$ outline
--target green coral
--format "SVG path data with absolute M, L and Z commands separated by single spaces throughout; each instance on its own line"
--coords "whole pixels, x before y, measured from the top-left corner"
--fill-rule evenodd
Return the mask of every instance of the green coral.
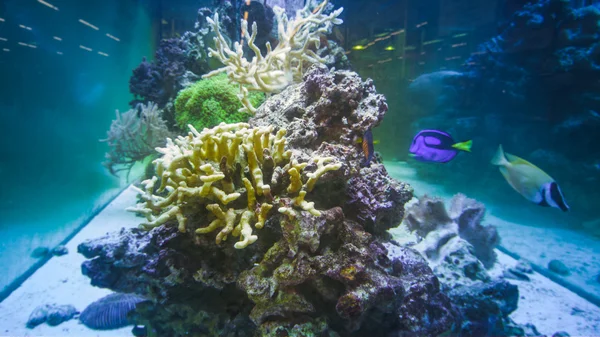
M 222 122 L 229 124 L 247 121 L 251 115 L 245 112 L 239 112 L 243 105 L 238 98 L 239 88 L 237 85 L 230 83 L 225 74 L 201 80 L 189 87 L 180 91 L 175 101 L 175 120 L 180 128 L 185 129 L 190 124 L 199 130 L 213 127 Z M 248 96 L 254 106 L 261 105 L 265 98 L 265 94 L 258 92 L 253 92 Z

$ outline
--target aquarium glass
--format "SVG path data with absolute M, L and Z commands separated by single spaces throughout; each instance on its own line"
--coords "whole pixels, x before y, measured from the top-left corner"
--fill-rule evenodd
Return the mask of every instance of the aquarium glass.
M 81 294 L 78 312 L 103 295 L 114 293 L 62 324 L 82 323 L 72 333 L 150 336 L 414 336 L 600 335 L 600 2 L 593 0 L 0 0 L 0 174 L 4 178 L 0 197 L 0 333 L 53 335 L 50 318 L 31 323 L 30 309 L 71 292 Z M 23 306 L 30 323 L 2 322 L 2 307 L 26 297 L 37 275 L 63 255 L 65 244 L 70 248 L 62 266 L 73 266 L 75 281 L 44 302 Z M 106 222 L 106 230 L 94 223 L 88 238 L 78 234 L 95 218 Z
M 47 254 L 31 256 L 36 249 L 53 248 L 60 243 L 125 186 L 125 180 L 111 175 L 103 166 L 106 144 L 98 140 L 105 139 L 116 109 L 127 111 L 131 99 L 128 89 L 128 80 L 132 70 L 145 55 L 152 55 L 154 41 L 151 9 L 132 1 L 58 1 L 51 3 L 33 1 L 3 0 L 0 4 L 0 52 L 1 83 L 0 106 L 2 149 L 1 171 L 5 178 L 5 185 L 2 189 L 2 210 L 0 214 L 1 247 L 0 262 L 4 269 L 0 279 L 0 288 L 4 289 Z

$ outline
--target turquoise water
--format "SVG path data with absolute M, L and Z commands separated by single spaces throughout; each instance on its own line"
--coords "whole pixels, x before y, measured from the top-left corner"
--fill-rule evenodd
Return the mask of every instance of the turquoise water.
M 487 212 L 482 224 L 496 227 L 501 249 L 531 262 L 538 271 L 590 301 L 600 303 L 600 152 L 597 145 L 600 141 L 600 5 L 594 1 L 520 0 L 466 1 L 432 0 L 333 0 L 325 7 L 325 14 L 343 6 L 342 22 L 327 29 L 327 35 L 317 36 L 314 28 L 304 33 L 316 35 L 306 46 L 311 51 L 326 45 L 327 67 L 354 71 L 364 80 L 370 79 L 387 104 L 384 121 L 372 129 L 375 148 L 390 176 L 413 186 L 415 197 L 438 196 L 448 203 L 459 192 L 484 204 Z M 194 94 L 191 85 L 223 64 L 207 55 L 216 35 L 206 19 L 218 11 L 223 44 L 239 41 L 244 28 L 237 22 L 247 16 L 259 26 L 255 42 L 264 53 L 279 42 L 272 7 L 281 6 L 291 16 L 307 2 L 312 4 L 304 15 L 320 13 L 322 1 L 284 0 L 221 1 L 179 0 L 64 0 L 42 1 L 1 0 L 0 7 L 0 173 L 3 183 L 0 192 L 0 292 L 7 296 L 42 259 L 30 255 L 38 248 L 53 248 L 79 229 L 117 194 L 140 177 L 154 174 L 146 164 L 159 155 L 154 148 L 164 146 L 167 137 L 186 135 L 188 123 L 200 131 L 222 122 L 246 121 L 249 116 L 235 113 L 248 103 L 239 103 L 237 83 L 226 89 L 207 86 Z M 458 154 L 448 162 L 421 159 L 424 153 L 410 153 L 422 130 L 434 130 L 439 135 L 435 142 L 472 140 L 472 147 L 466 152 L 447 145 L 443 150 Z M 536 166 L 506 179 L 491 161 L 499 146 Z M 286 83 L 267 95 L 276 97 L 285 87 L 302 82 L 302 74 L 287 73 L 277 79 Z M 557 260 L 569 271 L 562 275 L 549 267 Z M 244 45 L 238 56 L 252 61 L 253 52 Z M 264 89 L 249 82 L 243 84 L 261 93 Z M 325 124 L 320 132 L 338 132 Z M 430 145 L 427 150 L 439 154 L 442 150 Z M 334 205 L 338 195 L 334 196 L 324 204 Z M 260 262 L 258 255 L 243 261 Z M 110 136 L 115 143 L 99 142 Z M 506 156 L 513 164 L 519 163 L 514 157 Z M 566 202 L 569 212 L 559 210 Z M 498 317 L 489 316 L 491 326 Z M 128 176 L 129 164 L 135 167 Z
M 1 42 L 0 67 L 2 75 L 0 101 L 0 136 L 2 140 L 2 159 L 0 167 L 5 183 L 0 193 L 0 231 L 2 235 L 1 252 L 2 265 L 7 266 L 0 279 L 1 290 L 37 261 L 29 256 L 34 249 L 42 246 L 52 248 L 80 225 L 82 221 L 119 189 L 123 182 L 109 174 L 101 164 L 106 150 L 100 139 L 104 138 L 116 109 L 126 109 L 129 101 L 128 80 L 131 69 L 143 56 L 152 54 L 152 39 L 148 36 L 152 26 L 148 10 L 131 3 L 61 1 L 54 3 L 58 11 L 37 2 L 3 1 L 0 7 L 0 32 Z M 93 20 L 100 30 L 96 31 L 80 23 L 79 19 Z M 120 43 L 107 37 L 107 32 L 119 37 Z M 79 47 L 80 45 L 93 47 L 92 53 Z M 18 43 L 34 45 L 35 49 Z M 99 51 L 110 56 L 99 55 Z

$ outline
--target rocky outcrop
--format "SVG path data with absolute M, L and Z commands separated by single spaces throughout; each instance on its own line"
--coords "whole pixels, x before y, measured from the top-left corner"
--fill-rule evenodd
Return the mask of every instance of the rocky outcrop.
M 461 313 L 461 324 L 454 332 L 466 336 L 501 335 L 523 335 L 532 329 L 514 323 L 508 316 L 517 308 L 519 297 L 518 287 L 501 278 L 492 278 L 486 269 L 493 267 L 496 261 L 496 254 L 493 249 L 501 241 L 496 229 L 493 225 L 482 226 L 485 210 L 484 205 L 459 193 L 453 197 L 448 208 L 444 204 L 443 200 L 425 196 L 408 204 L 403 224 L 417 235 L 419 242 L 412 246 L 427 260 L 434 273 L 438 277 L 442 290 Z
M 412 196 L 412 187 L 390 178 L 383 165 L 373 163 L 369 167 L 361 168 L 360 164 L 364 155 L 355 140 L 363 136 L 364 132 L 379 125 L 388 109 L 385 98 L 377 93 L 371 79 L 364 81 L 354 72 L 344 70 L 331 72 L 324 67 L 315 67 L 306 74 L 302 83 L 290 86 L 281 93 L 270 98 L 258 109 L 255 117 L 250 119 L 249 124 L 257 126 L 266 126 L 270 125 L 287 130 L 287 139 L 291 149 L 300 158 L 309 158 L 317 154 L 321 156 L 332 156 L 347 164 L 337 171 L 338 177 L 343 177 L 343 185 L 335 185 L 325 193 L 320 193 L 324 205 L 339 205 L 338 200 L 344 200 L 342 206 L 345 215 L 357 221 L 371 232 L 380 235 L 387 235 L 386 230 L 399 224 L 404 214 L 403 206 Z
M 240 251 L 227 243 L 217 244 L 213 236 L 178 232 L 176 221 L 170 221 L 151 230 L 124 230 L 81 244 L 77 250 L 88 258 L 81 269 L 95 285 L 123 292 L 140 294 L 152 301 L 139 304 L 134 315 L 135 323 L 148 325 L 159 335 L 203 334 L 226 336 L 271 336 L 294 335 L 300 328 L 306 335 L 345 336 L 386 335 L 401 331 L 421 335 L 436 336 L 458 324 L 458 313 L 441 290 L 439 282 L 423 258 L 415 250 L 399 247 L 395 256 L 390 254 L 384 244 L 388 228 L 398 225 L 404 215 L 404 204 L 413 197 L 410 186 L 392 179 L 380 163 L 361 168 L 363 153 L 355 139 L 381 122 L 387 109 L 385 98 L 376 92 L 371 80 L 364 81 L 355 73 L 314 67 L 306 74 L 302 83 L 293 85 L 268 99 L 249 122 L 251 126 L 273 126 L 275 130 L 286 129 L 291 159 L 306 163 L 311 158 L 333 157 L 342 166 L 321 176 L 309 196 L 320 216 L 299 210 L 293 215 L 277 212 L 277 206 L 268 214 L 263 228 L 256 230 L 257 240 Z M 186 224 L 190 228 L 205 227 L 209 218 L 189 217 Z M 311 174 L 317 165 L 310 164 L 301 175 Z M 280 179 L 289 179 L 287 172 L 272 172 Z

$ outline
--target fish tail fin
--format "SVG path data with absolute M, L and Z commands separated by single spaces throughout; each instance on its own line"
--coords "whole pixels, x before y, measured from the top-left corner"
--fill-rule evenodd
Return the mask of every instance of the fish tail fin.
M 453 148 L 463 151 L 467 152 L 471 152 L 472 142 L 472 140 L 468 140 L 468 141 L 456 143 L 457 144 L 452 145 Z
M 505 166 L 509 164 L 509 163 L 504 153 L 502 145 L 499 145 L 498 149 L 495 154 L 490 163 L 493 165 L 500 166 Z

